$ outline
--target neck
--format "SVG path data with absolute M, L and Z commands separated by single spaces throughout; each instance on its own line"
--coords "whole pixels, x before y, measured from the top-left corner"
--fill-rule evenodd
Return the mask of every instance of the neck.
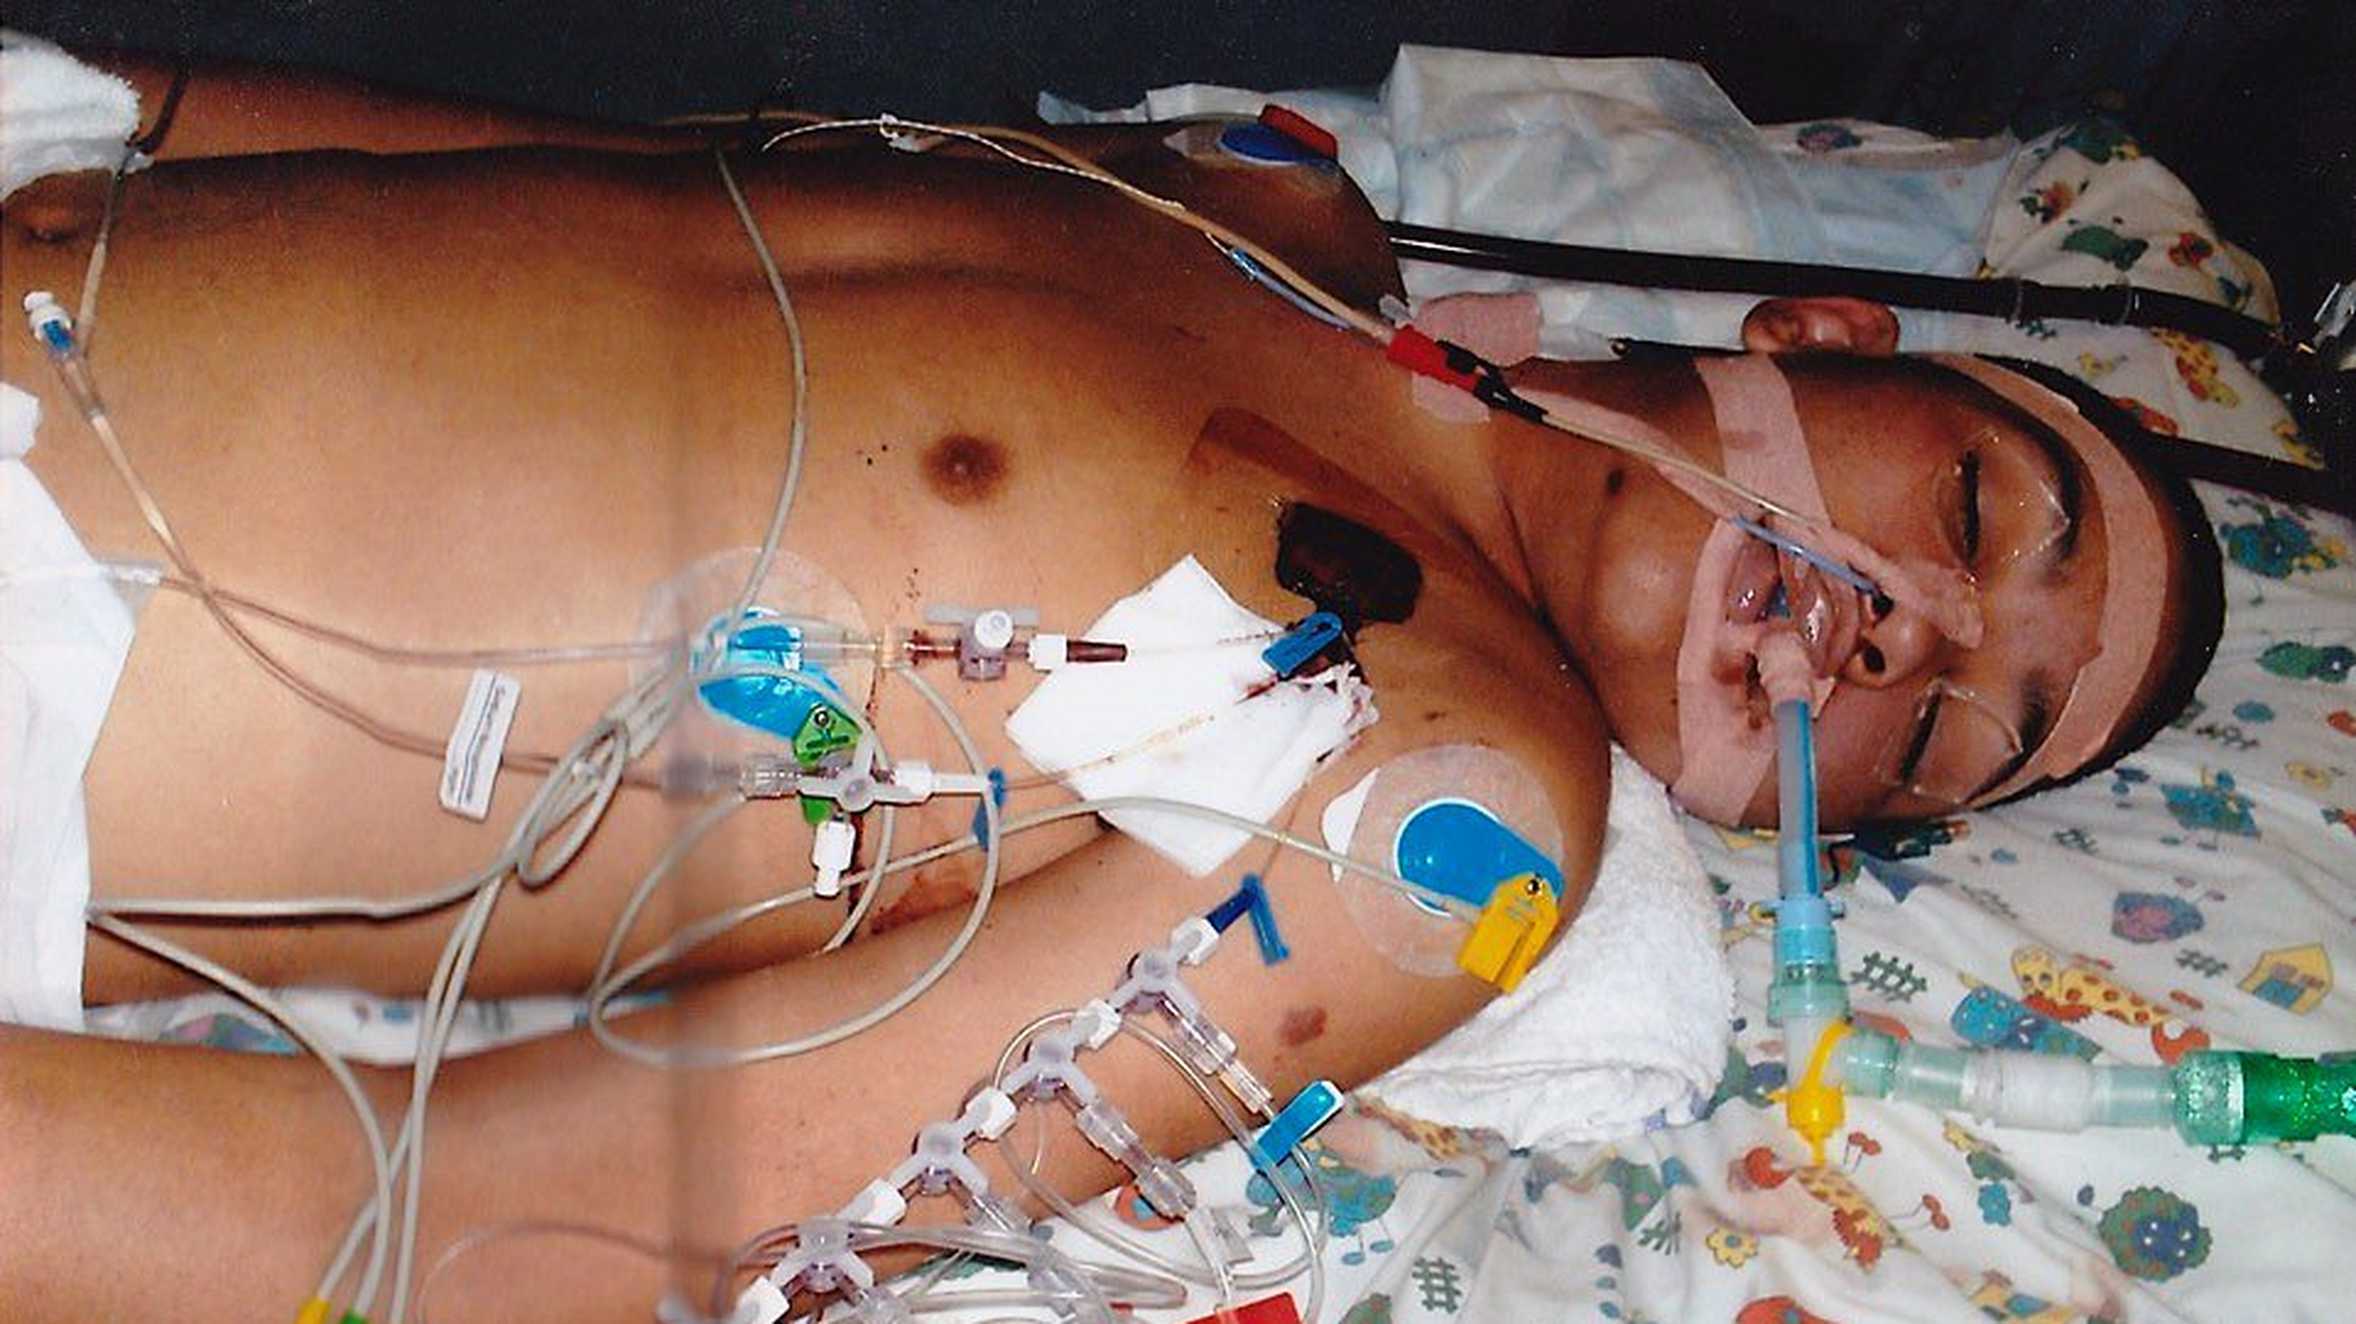
M 1596 441 L 1499 418 L 1484 425 L 1481 476 L 1449 488 L 1452 517 L 1467 530 L 1501 576 L 1550 624 L 1571 660 L 1584 664 L 1600 631 L 1611 629 L 1624 610 L 1603 611 L 1606 552 L 1616 564 L 1630 548 L 1614 546 L 1636 533 L 1679 530 L 1687 523 L 1698 538 L 1711 519 L 1643 462 Z M 1690 367 L 1682 363 L 1576 363 L 1534 359 L 1513 371 L 1516 386 L 1572 395 L 1651 423 L 1686 443 L 1714 450 L 1715 432 L 1705 397 Z M 1662 584 L 1682 613 L 1684 586 Z

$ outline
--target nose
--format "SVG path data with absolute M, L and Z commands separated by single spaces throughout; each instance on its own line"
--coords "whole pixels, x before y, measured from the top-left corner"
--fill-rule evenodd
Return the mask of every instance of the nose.
M 1907 681 L 1933 662 L 1945 639 L 1928 617 L 1901 604 L 1892 604 L 1885 597 L 1867 606 L 1867 620 L 1856 647 L 1842 668 L 1843 680 L 1868 688 L 1883 688 Z

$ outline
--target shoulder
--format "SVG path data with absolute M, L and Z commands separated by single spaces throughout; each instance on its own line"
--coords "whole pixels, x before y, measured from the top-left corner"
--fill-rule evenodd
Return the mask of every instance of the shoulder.
M 1467 798 L 1510 822 L 1518 814 L 1537 814 L 1546 822 L 1535 835 L 1547 836 L 1565 877 L 1564 914 L 1574 912 L 1600 861 L 1610 786 L 1609 735 L 1592 695 L 1538 622 L 1516 604 L 1489 604 L 1439 597 L 1403 625 L 1369 629 L 1356 646 L 1380 717 L 1310 790 L 1314 810 L 1384 769 L 1396 769 L 1437 797 Z
M 1341 297 L 1361 307 L 1373 308 L 1385 294 L 1403 297 L 1404 289 L 1380 217 L 1354 182 L 1337 164 L 1326 162 L 1277 166 L 1238 159 L 1217 147 L 1217 125 L 1160 125 L 1136 126 L 1106 139 L 1093 153 L 1102 164 L 1136 186 L 1172 198 L 1262 244 Z

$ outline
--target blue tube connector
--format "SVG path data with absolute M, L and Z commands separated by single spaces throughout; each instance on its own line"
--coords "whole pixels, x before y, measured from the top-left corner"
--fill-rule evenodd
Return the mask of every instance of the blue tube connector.
M 1768 993 L 1768 1018 L 1784 1035 L 1788 1083 L 1782 1095 L 1786 1122 L 1810 1144 L 1813 1162 L 1822 1163 L 1824 1141 L 1842 1126 L 1845 1110 L 1840 1086 L 1829 1069 L 1833 1050 L 1848 1030 L 1849 999 L 1839 969 L 1833 922 L 1839 909 L 1822 894 L 1812 720 L 1807 699 L 1797 698 L 1774 704 L 1778 741 L 1779 834 L 1778 839 L 1779 895 L 1775 903 L 1775 974 Z
M 1845 983 L 1840 978 L 1833 923 L 1840 909 L 1822 894 L 1812 720 L 1806 700 L 1790 700 L 1774 705 L 1778 742 L 1779 831 L 1778 836 L 1779 896 L 1774 906 L 1776 974 L 1769 991 L 1769 1019 L 1775 1024 L 1830 1022 L 1844 1018 L 1849 1009 Z M 1794 1045 L 1802 1053 L 1811 1045 Z

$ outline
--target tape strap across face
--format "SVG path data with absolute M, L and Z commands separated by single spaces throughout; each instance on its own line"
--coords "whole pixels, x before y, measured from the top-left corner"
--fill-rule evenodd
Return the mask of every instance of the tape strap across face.
M 2097 652 L 2078 672 L 2047 739 L 2016 774 L 1976 798 L 1982 805 L 2008 798 L 2043 780 L 2065 777 L 2099 754 L 2131 716 L 2131 706 L 2157 648 L 2169 583 L 2161 572 L 2167 553 L 2157 498 L 2124 453 L 2068 401 L 2027 378 L 1980 359 L 1963 355 L 1939 354 L 1926 357 L 1966 377 L 2067 438 L 2084 463 L 2104 522 L 2106 582 L 2095 637 Z
M 1751 725 L 1749 709 L 1713 676 L 1728 636 L 1724 585 L 1748 536 L 1723 518 L 1712 530 L 1699 559 L 1678 657 L 1680 771 L 1671 793 L 1682 808 L 1718 822 L 1735 823 L 1771 772 L 1776 747 L 1772 727 Z M 1720 439 L 1721 469 L 1726 475 L 1824 527 L 1829 519 L 1788 382 L 1769 355 L 1698 357 L 1693 364 L 1709 395 Z M 1815 700 L 1820 705 L 1832 686 L 1829 677 L 1817 681 Z

